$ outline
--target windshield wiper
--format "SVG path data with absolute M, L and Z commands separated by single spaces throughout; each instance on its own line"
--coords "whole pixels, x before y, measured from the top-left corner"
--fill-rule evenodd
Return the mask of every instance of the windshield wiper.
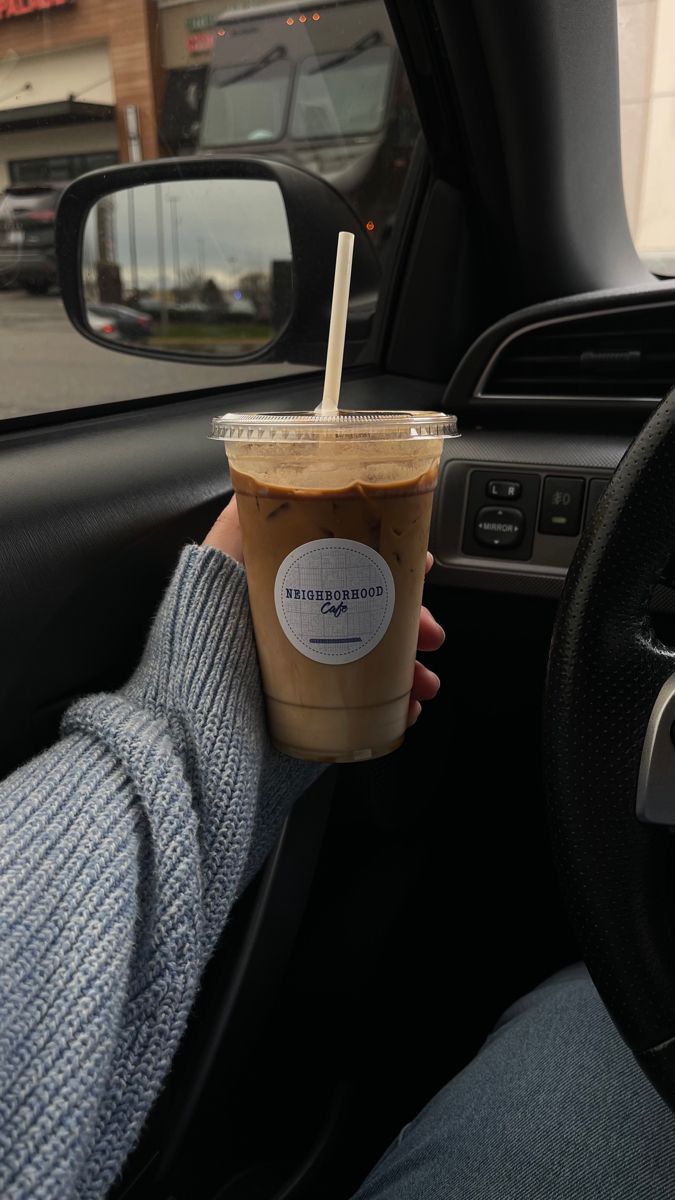
M 287 49 L 281 44 L 274 47 L 254 63 L 245 68 L 236 75 L 226 80 L 220 81 L 216 80 L 215 86 L 219 88 L 224 88 L 253 76 L 257 74 L 266 67 L 282 59 L 287 58 Z
M 347 63 L 360 54 L 377 46 L 382 44 L 384 39 L 380 31 L 375 30 L 362 38 L 344 53 L 325 64 L 319 64 L 307 74 L 314 75 L 318 73 L 322 73 L 333 68 Z

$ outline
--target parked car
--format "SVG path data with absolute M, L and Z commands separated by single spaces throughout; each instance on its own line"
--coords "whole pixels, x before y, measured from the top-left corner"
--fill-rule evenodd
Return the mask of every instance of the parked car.
M 14 286 L 21 287 L 31 294 L 44 294 L 58 281 L 54 249 L 54 229 L 57 205 L 65 184 L 15 184 L 6 188 L 0 199 L 0 284 L 5 287 Z
M 116 304 L 102 304 L 94 303 L 88 304 L 87 309 L 90 316 L 95 316 L 113 323 L 122 341 L 143 341 L 148 337 L 151 331 L 153 322 L 150 315 L 138 311 L 128 306 Z
M 88 310 L 88 320 L 92 332 L 97 334 L 110 340 L 120 340 L 120 329 L 116 320 L 109 315 L 103 315 L 93 311 L 91 307 Z
M 228 297 L 226 301 L 228 318 L 236 320 L 254 320 L 258 314 L 256 306 L 252 300 L 244 296 L 239 295 L 235 295 L 231 298 Z

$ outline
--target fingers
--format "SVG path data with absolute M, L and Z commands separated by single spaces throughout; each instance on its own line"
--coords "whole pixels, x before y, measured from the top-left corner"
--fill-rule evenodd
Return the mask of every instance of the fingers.
M 435 697 L 440 687 L 440 680 L 438 676 L 418 661 L 415 663 L 411 695 L 413 700 L 424 701 L 432 699 Z
M 421 701 L 427 701 L 435 697 L 440 687 L 440 678 L 418 661 L 415 664 L 412 690 L 408 714 L 407 728 L 410 728 L 418 719 L 422 710 Z
M 236 501 L 234 494 L 203 541 L 205 545 L 215 547 L 239 562 L 243 564 L 243 545 Z
M 421 651 L 426 652 L 438 650 L 445 640 L 445 632 L 426 607 L 422 606 L 420 614 L 420 621 L 417 648 Z
M 417 722 L 422 710 L 421 701 L 429 700 L 435 697 L 440 687 L 440 680 L 438 676 L 420 663 L 416 661 L 407 723 L 409 728 Z M 421 606 L 418 642 L 418 650 L 426 652 L 439 649 L 445 640 L 445 632 L 426 607 Z M 426 552 L 425 574 L 429 573 L 434 561 L 432 553 Z

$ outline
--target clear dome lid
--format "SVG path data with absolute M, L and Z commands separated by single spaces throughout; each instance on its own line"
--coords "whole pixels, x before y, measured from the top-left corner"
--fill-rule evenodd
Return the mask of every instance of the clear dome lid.
M 211 438 L 217 440 L 242 443 L 303 442 L 332 442 L 342 438 L 353 442 L 379 440 L 384 441 L 427 440 L 459 436 L 456 417 L 435 411 L 340 410 L 324 413 L 319 410 L 275 413 L 227 413 L 213 420 Z

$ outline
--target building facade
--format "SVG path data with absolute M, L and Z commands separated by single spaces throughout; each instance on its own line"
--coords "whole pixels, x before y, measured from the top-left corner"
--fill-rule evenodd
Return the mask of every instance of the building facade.
M 71 179 L 96 167 L 169 153 L 191 153 L 196 147 L 199 116 L 217 16 L 229 8 L 241 9 L 261 4 L 258 0 L 0 0 L 0 190 L 9 184 Z
M 163 69 L 157 49 L 158 12 L 154 0 L 0 0 L 0 184 L 70 178 L 98 166 L 135 157 L 155 157 L 159 154 L 158 113 L 163 87 Z M 130 145 L 129 122 L 138 135 L 137 152 Z M 128 108 L 136 115 L 129 118 Z

